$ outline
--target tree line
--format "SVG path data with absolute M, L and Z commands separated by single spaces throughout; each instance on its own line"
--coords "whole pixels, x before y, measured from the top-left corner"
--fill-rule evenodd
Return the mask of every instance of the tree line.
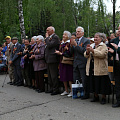
M 74 32 L 77 26 L 81 26 L 84 27 L 85 31 L 85 37 L 93 37 L 94 34 L 99 31 L 99 32 L 103 32 L 107 34 L 107 35 L 111 34 L 109 32 L 112 28 L 112 14 L 106 12 L 106 6 L 103 2 L 103 0 L 21 0 L 22 2 L 23 13 L 24 19 L 25 34 L 30 38 L 35 35 L 39 35 L 40 34 L 45 35 L 46 29 L 47 27 L 53 25 L 56 29 L 56 33 L 60 36 L 58 37 L 62 38 L 62 34 L 64 30 L 67 30 L 71 32 Z M 20 22 L 22 20 L 19 13 L 20 13 L 20 7 L 18 3 L 20 0 L 0 0 L 0 42 L 3 42 L 5 36 L 10 35 L 11 37 L 16 36 L 20 39 L 21 39 L 21 35 Z M 118 26 L 117 23 L 118 24 L 120 17 L 120 12 L 116 11 L 116 27 Z

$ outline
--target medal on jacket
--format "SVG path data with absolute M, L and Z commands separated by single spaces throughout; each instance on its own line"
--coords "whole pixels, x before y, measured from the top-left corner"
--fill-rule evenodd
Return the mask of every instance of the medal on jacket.
M 18 49 L 16 48 L 14 48 L 13 51 L 13 53 Z

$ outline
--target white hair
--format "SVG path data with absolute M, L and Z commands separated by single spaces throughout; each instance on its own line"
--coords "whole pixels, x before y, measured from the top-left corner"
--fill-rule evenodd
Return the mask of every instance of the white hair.
M 42 40 L 43 43 L 44 41 L 44 37 L 41 35 L 39 35 L 35 38 L 41 40 Z
M 51 27 L 51 31 L 52 29 L 55 33 L 55 28 L 53 26 L 49 26 Z
M 71 33 L 68 31 L 64 31 L 63 34 L 66 33 L 69 39 L 71 38 Z
M 79 27 L 83 33 L 84 32 L 84 28 L 80 26 L 79 25 L 76 29 L 76 32 Z
M 33 36 L 32 38 L 36 41 L 37 36 Z

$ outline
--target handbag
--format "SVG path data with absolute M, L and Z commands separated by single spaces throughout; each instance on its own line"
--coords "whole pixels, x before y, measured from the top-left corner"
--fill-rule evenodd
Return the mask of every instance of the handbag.
M 66 64 L 73 65 L 73 57 L 67 57 L 63 56 L 63 58 L 61 62 L 61 63 Z
M 77 79 L 75 84 L 72 84 L 72 97 L 73 99 L 80 98 L 84 96 L 84 91 L 82 83 L 81 85 L 80 83 Z
M 23 57 L 21 57 L 20 66 L 22 68 L 24 68 L 25 61 Z

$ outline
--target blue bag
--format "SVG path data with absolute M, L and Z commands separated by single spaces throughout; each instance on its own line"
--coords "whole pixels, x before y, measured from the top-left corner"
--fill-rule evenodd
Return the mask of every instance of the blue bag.
M 21 58 L 20 64 L 21 68 L 25 68 L 24 67 L 25 62 L 23 57 L 21 57 Z
M 75 84 L 72 84 L 72 97 L 73 99 L 80 98 L 84 96 L 84 91 L 82 83 L 81 85 L 80 83 L 77 79 Z

